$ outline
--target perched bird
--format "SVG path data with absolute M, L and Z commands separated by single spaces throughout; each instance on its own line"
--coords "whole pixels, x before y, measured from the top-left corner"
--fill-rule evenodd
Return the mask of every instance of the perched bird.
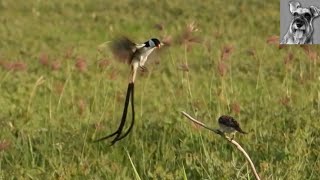
M 134 84 L 137 72 L 139 68 L 143 69 L 148 57 L 156 48 L 160 48 L 162 44 L 158 39 L 152 38 L 142 44 L 137 44 L 125 37 L 120 38 L 115 40 L 111 43 L 111 49 L 113 53 L 118 59 L 126 62 L 130 64 L 131 68 L 131 72 L 129 78 L 129 82 L 125 101 L 124 108 L 122 116 L 119 127 L 115 132 L 111 134 L 96 140 L 96 142 L 107 139 L 111 137 L 115 138 L 111 141 L 111 145 L 115 144 L 118 141 L 122 139 L 128 135 L 132 128 L 134 124 Z M 127 131 L 123 133 L 123 129 L 125 125 L 127 113 L 130 98 L 131 96 L 132 121 L 130 126 Z
M 219 130 L 223 132 L 224 133 L 232 133 L 239 132 L 243 134 L 247 134 L 247 132 L 243 131 L 240 127 L 239 123 L 232 117 L 230 116 L 224 115 L 220 117 L 219 117 L 218 121 L 220 128 Z

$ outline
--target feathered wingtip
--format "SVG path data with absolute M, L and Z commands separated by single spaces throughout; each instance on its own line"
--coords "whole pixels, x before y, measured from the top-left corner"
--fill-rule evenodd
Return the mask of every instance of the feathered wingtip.
M 243 134 L 247 134 L 249 133 L 244 131 L 239 127 L 237 128 L 235 128 L 238 132 Z
M 136 48 L 136 44 L 128 38 L 125 36 L 118 36 L 109 41 L 102 43 L 97 47 L 98 51 L 101 52 L 108 51 L 109 48 L 116 59 L 121 62 L 124 63 L 130 63 L 130 59 L 132 56 Z
M 115 58 L 121 62 L 128 63 L 130 63 L 130 60 L 136 48 L 136 44 L 131 40 L 128 38 L 124 36 L 120 36 L 120 37 L 115 38 L 111 41 L 110 46 L 110 48 Z

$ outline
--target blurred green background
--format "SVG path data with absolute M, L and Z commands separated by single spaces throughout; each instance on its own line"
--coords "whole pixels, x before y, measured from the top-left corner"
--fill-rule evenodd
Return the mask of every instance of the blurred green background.
M 320 141 L 320 62 L 318 46 L 279 46 L 279 1 L 237 0 L 214 1 L 178 0 L 174 1 L 144 0 L 89 0 L 44 1 L 40 0 L 23 1 L 0 0 L 0 179 L 187 179 L 253 179 L 248 163 L 236 149 L 217 135 L 194 125 L 179 113 L 185 111 L 212 127 L 217 127 L 217 118 L 224 113 L 234 116 L 249 134 L 244 136 L 237 135 L 236 139 L 250 154 L 262 179 L 318 179 L 320 175 L 319 147 Z M 147 65 L 149 71 L 138 73 L 135 92 L 136 124 L 130 136 L 109 148 L 107 142 L 91 143 L 92 140 L 113 132 L 118 126 L 121 115 L 129 73 L 128 65 L 116 62 L 109 49 L 100 45 L 118 35 L 125 35 L 139 44 L 153 37 L 159 38 L 167 44 Z

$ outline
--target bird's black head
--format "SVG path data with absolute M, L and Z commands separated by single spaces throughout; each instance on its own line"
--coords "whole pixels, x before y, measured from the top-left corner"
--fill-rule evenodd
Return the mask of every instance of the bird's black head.
M 147 47 L 151 47 L 151 48 L 155 47 L 160 48 L 161 47 L 161 43 L 158 39 L 154 38 L 151 39 L 143 44 L 147 45 L 145 46 Z

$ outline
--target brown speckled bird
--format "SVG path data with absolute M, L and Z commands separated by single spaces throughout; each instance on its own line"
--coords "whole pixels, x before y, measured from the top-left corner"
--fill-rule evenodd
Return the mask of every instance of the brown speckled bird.
M 232 117 L 227 115 L 221 115 L 223 116 L 219 117 L 218 122 L 220 127 L 220 131 L 222 131 L 224 133 L 232 133 L 239 132 L 243 134 L 247 134 L 247 132 L 243 131 L 240 127 L 239 123 Z

